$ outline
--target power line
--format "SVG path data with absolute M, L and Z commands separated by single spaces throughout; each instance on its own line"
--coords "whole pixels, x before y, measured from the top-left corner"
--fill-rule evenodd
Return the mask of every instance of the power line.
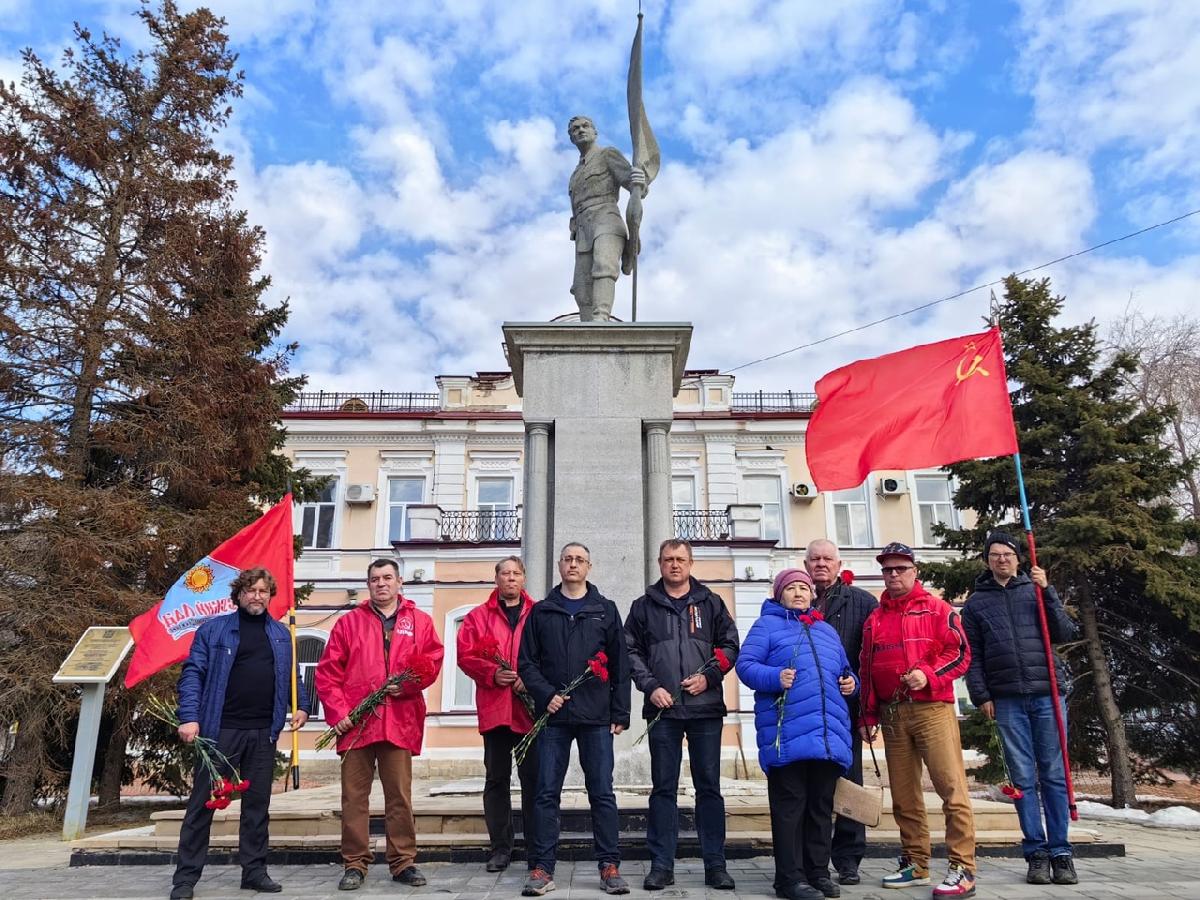
M 986 289 L 1001 285 L 1004 279 L 1000 278 L 925 303 L 788 349 L 723 370 L 721 374 L 727 374 L 788 355 L 797 351 L 810 348 L 935 306 Z M 1175 217 L 1077 251 L 1020 271 L 1012 274 L 1018 277 L 1042 270 L 1074 258 L 1086 255 L 1098 250 L 1179 222 L 1200 213 L 1199 208 Z

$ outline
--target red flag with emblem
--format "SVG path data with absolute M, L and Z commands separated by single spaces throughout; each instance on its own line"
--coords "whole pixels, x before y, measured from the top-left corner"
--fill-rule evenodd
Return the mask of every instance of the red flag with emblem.
M 914 469 L 946 465 L 966 459 L 1016 454 L 1018 450 L 999 328 L 925 345 L 850 364 L 825 375 L 815 386 L 818 400 L 805 437 L 808 468 L 819 491 L 857 488 L 873 470 Z

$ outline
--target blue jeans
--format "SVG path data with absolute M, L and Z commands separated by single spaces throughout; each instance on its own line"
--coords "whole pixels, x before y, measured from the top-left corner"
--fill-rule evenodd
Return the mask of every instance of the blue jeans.
M 619 820 L 613 785 L 614 750 L 612 734 L 608 725 L 548 725 L 538 738 L 539 763 L 537 797 L 535 804 L 537 823 L 534 842 L 529 857 L 529 869 L 542 868 L 553 875 L 560 832 L 560 807 L 562 787 L 569 764 L 571 742 L 576 741 L 591 810 L 595 857 L 600 868 L 610 863 L 616 865 L 620 862 L 618 839 Z
M 1024 839 L 1022 843 L 1025 859 L 1040 851 L 1049 853 L 1052 857 L 1072 855 L 1068 836 L 1069 810 L 1063 760 L 1051 697 L 1047 695 L 1023 695 L 1015 697 L 1002 697 L 994 699 L 996 719 L 1012 784 L 1024 794 L 1015 804 Z M 1065 726 L 1066 718 L 1065 702 L 1060 699 Z
M 723 719 L 714 717 L 688 720 L 663 717 L 649 732 L 651 772 L 653 787 L 649 800 L 647 839 L 652 868 L 673 871 L 678 839 L 678 813 L 677 798 L 682 756 L 682 745 L 685 734 L 687 738 L 692 779 L 696 792 L 695 817 L 702 858 L 706 869 L 725 869 L 725 806 L 720 791 L 720 759 Z

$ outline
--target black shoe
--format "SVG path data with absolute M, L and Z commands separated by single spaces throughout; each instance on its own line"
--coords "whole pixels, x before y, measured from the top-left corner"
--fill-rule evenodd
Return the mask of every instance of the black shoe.
M 267 893 L 277 893 L 282 891 L 282 885 L 272 879 L 265 873 L 253 879 L 243 879 L 240 886 L 244 890 L 252 890 Z
M 776 897 L 786 900 L 824 900 L 822 893 L 818 890 L 803 882 L 798 882 L 783 888 L 776 887 L 775 891 Z
M 720 890 L 734 890 L 736 886 L 735 882 L 726 869 L 722 867 L 718 868 L 705 869 L 705 884 L 710 887 Z
M 1044 851 L 1037 851 L 1027 859 L 1028 867 L 1026 879 L 1026 883 L 1037 885 L 1046 885 L 1051 883 L 1051 861 L 1048 853 Z
M 427 879 L 414 864 L 404 869 L 400 872 L 392 876 L 393 881 L 415 887 L 427 885 Z
M 1072 855 L 1059 855 L 1051 858 L 1050 863 L 1052 870 L 1052 880 L 1054 884 L 1063 885 L 1073 885 L 1078 883 L 1078 878 L 1074 867 Z
M 819 891 L 824 898 L 836 898 L 840 897 L 841 893 L 839 886 L 832 881 L 828 876 L 820 876 L 809 881 L 810 886 Z
M 848 886 L 861 884 L 861 879 L 857 869 L 843 869 L 838 872 L 837 880 L 839 884 Z
M 346 869 L 338 884 L 338 891 L 353 891 L 359 889 L 362 885 L 365 879 L 364 874 L 356 869 Z
M 170 900 L 191 900 L 194 896 L 193 884 L 181 883 L 173 885 L 170 895 Z
M 661 890 L 670 885 L 675 883 L 673 872 L 661 869 L 652 868 L 645 877 L 643 883 L 643 889 L 649 891 Z
M 511 852 L 507 850 L 497 850 L 492 853 L 487 862 L 485 868 L 487 872 L 499 872 L 505 870 L 509 865 L 511 861 Z

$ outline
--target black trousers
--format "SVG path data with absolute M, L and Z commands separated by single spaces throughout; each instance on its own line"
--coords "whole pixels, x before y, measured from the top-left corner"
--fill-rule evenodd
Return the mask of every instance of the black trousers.
M 791 885 L 828 876 L 831 849 L 833 796 L 841 768 L 833 762 L 804 760 L 768 770 L 768 795 L 771 818 L 775 870 L 774 887 L 784 890 Z
M 243 881 L 256 879 L 265 873 L 268 847 L 269 808 L 274 762 L 275 745 L 271 740 L 270 729 L 221 729 L 216 745 L 242 777 L 250 781 L 250 786 L 240 799 L 239 854 Z M 172 884 L 194 884 L 199 880 L 207 858 L 213 811 L 203 805 L 210 799 L 212 786 L 207 771 L 198 764 L 194 777 L 194 784 L 181 827 L 177 866 Z
M 513 749 L 523 736 L 514 732 L 505 725 L 483 733 L 485 776 L 483 797 L 484 813 L 492 851 L 506 851 L 511 854 L 514 845 L 510 785 Z M 538 748 L 539 742 L 535 742 L 518 767 L 518 777 L 521 788 L 521 808 L 522 832 L 527 853 L 532 844 L 536 818 L 533 812 L 536 798 L 538 771 Z
M 834 825 L 831 856 L 834 869 L 840 872 L 857 871 L 865 854 L 866 846 L 866 826 L 847 817 L 837 816 Z M 850 770 L 843 776 L 859 785 L 863 784 L 862 740 L 856 728 L 852 728 L 852 764 Z

